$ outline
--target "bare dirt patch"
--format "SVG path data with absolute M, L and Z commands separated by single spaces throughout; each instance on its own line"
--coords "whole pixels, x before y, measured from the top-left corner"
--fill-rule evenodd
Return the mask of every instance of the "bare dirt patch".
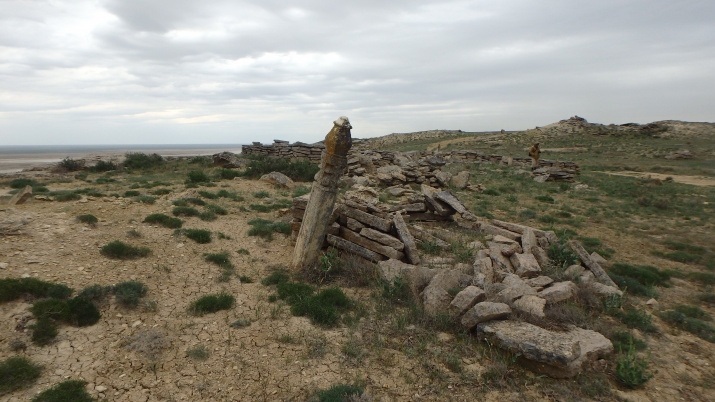
M 641 178 L 646 179 L 646 178 L 662 180 L 672 179 L 674 182 L 699 186 L 715 186 L 715 178 L 703 176 L 694 176 L 682 175 L 664 174 L 652 172 L 638 172 L 632 171 L 610 172 L 599 171 L 595 173 L 600 173 L 612 175 Z

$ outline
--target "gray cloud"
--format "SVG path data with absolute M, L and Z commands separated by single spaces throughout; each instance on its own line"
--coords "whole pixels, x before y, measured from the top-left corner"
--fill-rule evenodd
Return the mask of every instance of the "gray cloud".
M 646 122 L 662 119 L 708 120 L 715 79 L 714 4 L 709 1 L 632 0 L 628 1 L 574 2 L 563 0 L 493 2 L 489 1 L 362 1 L 340 3 L 322 0 L 292 2 L 215 0 L 206 4 L 188 0 L 32 1 L 0 0 L 0 144 L 87 143 L 236 143 L 277 138 L 310 141 L 322 139 L 335 116 L 349 115 L 359 137 L 437 128 L 470 130 L 525 129 L 577 114 L 599 122 Z

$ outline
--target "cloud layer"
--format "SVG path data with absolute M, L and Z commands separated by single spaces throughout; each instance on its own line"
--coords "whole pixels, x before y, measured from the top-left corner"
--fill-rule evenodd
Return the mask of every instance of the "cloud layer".
M 496 2 L 492 1 L 364 0 L 343 3 L 323 0 L 296 1 L 170 0 L 58 0 L 48 1 L 0 0 L 0 144 L 239 143 L 277 138 L 310 142 L 322 139 L 337 116 L 350 116 L 356 137 L 441 128 L 471 131 L 525 129 L 578 114 L 598 123 L 646 122 L 665 119 L 712 120 L 712 94 L 715 87 L 715 3 L 710 1 L 608 0 L 587 3 L 558 0 Z

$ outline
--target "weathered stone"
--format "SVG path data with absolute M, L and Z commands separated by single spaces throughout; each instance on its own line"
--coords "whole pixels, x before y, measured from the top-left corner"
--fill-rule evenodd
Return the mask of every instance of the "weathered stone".
M 496 295 L 497 299 L 505 302 L 510 303 L 517 299 L 526 295 L 534 295 L 538 292 L 517 276 L 509 273 L 502 282 L 505 288 Z
M 272 172 L 261 176 L 260 180 L 265 181 L 273 185 L 283 188 L 291 188 L 294 184 L 293 180 L 284 174 L 279 172 Z
M 577 278 L 587 270 L 584 267 L 579 264 L 573 264 L 575 265 L 571 265 L 564 270 L 564 276 L 568 278 L 573 280 Z
M 492 259 L 488 256 L 483 258 L 477 258 L 474 263 L 474 269 L 475 275 L 481 274 L 484 275 L 484 282 L 490 284 L 496 282 L 495 276 Z
M 346 207 L 342 205 L 338 205 L 338 212 L 339 214 L 347 217 L 352 218 L 362 223 L 377 229 L 383 232 L 389 232 L 392 227 L 392 223 L 390 221 L 365 212 L 359 210 Z
M 515 233 L 522 234 L 528 229 L 532 231 L 537 238 L 546 236 L 546 232 L 542 230 L 537 229 L 527 226 L 503 221 L 495 219 L 491 219 L 490 222 L 494 225 Z
M 23 204 L 32 197 L 32 186 L 28 185 L 21 190 L 12 196 L 8 202 L 9 205 L 18 205 Z
M 447 291 L 451 289 L 466 287 L 471 283 L 472 277 L 466 274 L 460 269 L 451 269 L 447 270 L 440 270 L 431 281 L 428 287 L 439 287 Z
M 617 287 L 616 285 L 598 263 L 593 260 L 580 243 L 576 240 L 570 240 L 569 245 L 574 252 L 581 260 L 585 266 L 591 270 L 595 276 L 598 281 L 608 286 Z
M 360 235 L 372 240 L 376 241 L 382 244 L 392 248 L 398 251 L 404 250 L 404 244 L 398 239 L 390 235 L 381 232 L 371 228 L 364 228 L 359 231 Z
M 510 261 L 507 257 L 502 254 L 502 249 L 497 247 L 490 247 L 488 250 L 489 256 L 492 260 L 495 272 L 500 280 L 504 275 L 514 272 L 513 267 Z
M 445 313 L 453 297 L 445 290 L 437 286 L 427 286 L 424 291 L 422 297 L 424 310 L 427 315 L 434 316 Z
M 344 238 L 344 239 L 361 246 L 369 250 L 383 255 L 391 259 L 403 260 L 404 254 L 390 247 L 361 236 L 345 227 L 341 227 L 340 232 L 340 236 Z
M 619 296 L 623 296 L 623 292 L 619 289 L 594 281 L 587 284 L 595 293 L 601 297 Z
M 540 247 L 532 247 L 532 253 L 535 257 L 540 266 L 545 266 L 551 262 L 550 258 L 548 257 L 548 253 L 543 249 Z
M 437 171 L 435 174 L 435 178 L 437 179 L 438 183 L 444 187 L 447 187 L 452 177 L 451 173 L 441 171 Z
M 458 317 L 462 315 L 476 304 L 485 300 L 486 298 L 486 292 L 478 287 L 474 286 L 468 286 L 454 297 L 449 306 L 449 311 L 452 316 Z
M 507 304 L 501 303 L 485 302 L 481 302 L 476 304 L 463 315 L 461 320 L 461 324 L 465 329 L 470 330 L 474 328 L 478 324 L 494 320 L 506 318 L 511 313 L 511 309 Z
M 352 218 L 347 217 L 346 220 L 346 224 L 349 229 L 356 232 L 359 232 L 366 227 L 365 225 Z
M 566 300 L 573 298 L 577 292 L 577 287 L 573 282 L 569 281 L 564 281 L 555 283 L 539 292 L 538 296 L 546 300 L 548 304 L 554 304 Z
M 525 278 L 532 278 L 537 276 L 541 273 L 541 268 L 533 255 L 529 253 L 519 254 L 518 253 L 513 255 L 509 258 L 514 268 L 515 273 L 519 276 Z
M 426 231 L 416 226 L 412 225 L 408 225 L 408 229 L 414 238 L 426 243 L 430 243 L 435 245 L 439 248 L 444 250 L 449 248 L 450 246 L 447 242 L 434 236 Z
M 418 251 L 414 241 L 413 237 L 409 231 L 405 222 L 404 221 L 400 212 L 395 212 L 393 219 L 393 223 L 399 237 L 404 245 L 404 250 L 407 255 L 408 259 L 411 263 L 416 265 L 420 264 L 420 259 Z M 386 232 L 389 230 L 383 230 Z
M 222 152 L 213 155 L 212 157 L 214 166 L 217 166 L 225 168 L 237 168 L 245 166 L 250 162 L 248 159 L 240 158 L 236 155 L 232 153 L 228 152 Z
M 310 193 L 306 194 L 293 198 L 293 207 L 305 210 L 309 201 L 310 197 Z
M 399 260 L 393 259 L 378 262 L 378 273 L 382 279 L 388 282 L 393 282 L 397 278 L 405 278 L 409 275 L 409 271 L 414 270 L 416 266 L 409 264 L 407 264 Z
M 590 255 L 591 259 L 598 264 L 603 267 L 609 267 L 610 263 L 604 258 L 601 255 L 594 251 Z
M 586 361 L 597 359 L 613 352 L 613 347 L 610 341 L 598 332 L 578 328 L 574 328 L 568 332 L 553 332 L 525 322 L 515 321 L 493 321 L 477 324 L 477 332 L 479 336 L 498 346 L 520 355 L 532 363 L 531 367 L 537 371 L 558 378 L 571 377 L 577 375 Z
M 501 244 L 512 245 L 519 245 L 519 243 L 518 242 L 514 240 L 498 234 L 493 236 L 492 241 L 492 242 Z
M 540 290 L 554 282 L 555 281 L 551 278 L 547 276 L 538 276 L 538 277 L 525 280 L 526 283 L 530 286 L 536 289 L 537 291 Z
M 389 194 L 395 197 L 399 197 L 403 195 L 407 192 L 410 191 L 401 186 L 394 186 L 386 189 L 385 191 Z
M 545 317 L 544 309 L 546 304 L 546 300 L 534 295 L 526 295 L 513 302 L 513 306 L 515 310 L 532 315 L 538 317 Z
M 492 225 L 484 224 L 480 225 L 480 229 L 484 234 L 500 235 L 507 238 L 520 243 L 521 236 L 520 234 L 508 231 L 508 230 Z
M 469 184 L 470 172 L 465 170 L 460 172 L 456 175 L 451 178 L 451 183 L 455 188 L 460 189 L 466 189 Z
M 337 248 L 359 256 L 364 258 L 373 262 L 379 262 L 388 258 L 380 254 L 367 249 L 361 246 L 341 238 L 334 235 L 327 235 L 326 238 L 329 244 Z
M 522 233 L 521 240 L 521 245 L 524 253 L 529 253 L 534 254 L 534 248 L 538 248 L 539 246 L 536 236 L 533 229 L 528 227 L 525 227 Z
M 410 204 L 401 204 L 393 206 L 388 209 L 388 212 L 402 211 L 409 212 L 423 212 L 427 210 L 425 203 L 412 203 Z

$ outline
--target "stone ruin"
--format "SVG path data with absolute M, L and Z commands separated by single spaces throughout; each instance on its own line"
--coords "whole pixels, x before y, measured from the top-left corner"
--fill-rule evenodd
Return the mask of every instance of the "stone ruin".
M 360 184 L 377 184 L 391 185 L 413 183 L 420 184 L 425 183 L 434 186 L 446 186 L 451 179 L 451 173 L 441 171 L 442 167 L 451 164 L 489 164 L 513 167 L 520 170 L 525 174 L 533 176 L 536 181 L 573 181 L 580 172 L 580 167 L 575 162 L 538 159 L 538 168 L 531 172 L 532 159 L 525 157 L 513 157 L 498 155 L 489 155 L 476 151 L 457 150 L 448 152 L 416 151 L 406 152 L 384 151 L 352 149 L 348 154 L 348 168 L 346 176 Z M 321 143 L 309 144 L 298 142 L 291 144 L 287 141 L 275 140 L 273 144 L 265 145 L 257 142 L 242 147 L 242 154 L 297 159 L 305 159 L 315 162 L 321 161 L 321 154 L 325 146 Z
M 414 299 L 420 301 L 426 314 L 434 316 L 446 312 L 467 330 L 473 331 L 477 336 L 523 357 L 528 365 L 537 371 L 555 377 L 571 377 L 579 373 L 585 363 L 594 361 L 614 351 L 611 342 L 599 332 L 574 327 L 560 332 L 549 330 L 515 318 L 523 314 L 543 319 L 546 306 L 577 297 L 581 285 L 602 298 L 623 295 L 601 267 L 606 261 L 596 253 L 589 255 L 576 240 L 569 244 L 582 263 L 568 268 L 565 275 L 572 279 L 558 282 L 542 274 L 542 267 L 550 263 L 547 251 L 550 245 L 560 242 L 555 233 L 495 219 L 487 220 L 475 216 L 450 192 L 422 184 L 419 192 L 406 186 L 394 186 L 386 190 L 402 199 L 396 206 L 379 202 L 378 194 L 373 188 L 357 185 L 338 201 L 332 213 L 323 248 L 331 246 L 378 264 L 381 279 L 391 282 L 399 277 L 406 283 Z M 483 235 L 487 240 L 486 245 L 477 241 L 470 244 L 477 255 L 473 263 L 458 263 L 453 257 L 422 257 L 416 245 L 420 241 L 432 244 L 449 254 L 449 236 L 429 233 L 420 223 L 429 222 L 449 222 Z M 290 213 L 292 231 L 297 235 L 310 194 L 295 198 Z M 455 289 L 463 289 L 455 295 L 449 293 Z

